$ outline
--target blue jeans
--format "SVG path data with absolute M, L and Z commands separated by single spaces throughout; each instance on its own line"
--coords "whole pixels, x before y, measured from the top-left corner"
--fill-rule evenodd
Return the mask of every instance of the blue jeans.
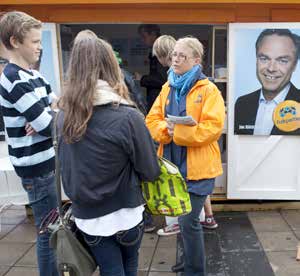
M 57 202 L 55 180 L 54 171 L 44 176 L 31 178 L 21 178 L 21 180 L 23 187 L 28 194 L 29 204 L 32 208 L 36 228 L 38 230 L 43 218 L 48 214 L 50 210 L 58 206 Z M 38 234 L 37 239 L 37 256 L 39 271 L 40 276 L 57 276 L 59 275 L 57 270 L 55 256 L 53 251 L 49 245 L 49 241 L 50 233 L 46 233 L 42 234 Z
M 143 218 L 144 220 L 145 226 L 150 226 L 154 225 L 153 223 L 153 219 L 151 214 L 145 210 L 143 214 Z
M 204 237 L 202 226 L 199 221 L 199 216 L 202 209 L 207 196 L 205 195 L 197 195 L 189 192 L 190 195 L 192 210 L 189 214 L 179 217 L 178 220 L 183 241 L 184 261 L 184 266 L 185 276 L 206 276 L 205 262 L 205 258 Z
M 89 235 L 83 232 L 82 233 L 85 241 L 90 248 L 94 257 L 96 261 L 99 266 L 101 276 L 137 276 L 139 250 L 144 230 L 144 223 L 142 222 L 136 226 L 128 230 L 124 231 L 120 231 L 113 235 L 108 237 L 99 236 L 95 236 Z

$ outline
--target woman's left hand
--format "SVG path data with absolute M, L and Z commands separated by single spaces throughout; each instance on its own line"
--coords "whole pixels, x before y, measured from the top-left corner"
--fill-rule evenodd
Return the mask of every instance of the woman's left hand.
M 165 119 L 167 123 L 167 127 L 169 136 L 173 137 L 174 133 L 174 128 L 175 124 L 171 122 L 167 119 Z

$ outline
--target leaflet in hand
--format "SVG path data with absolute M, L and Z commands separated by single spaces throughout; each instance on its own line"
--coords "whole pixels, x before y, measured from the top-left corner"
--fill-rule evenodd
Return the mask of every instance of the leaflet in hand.
M 197 123 L 193 117 L 191 116 L 175 116 L 167 114 L 168 121 L 169 121 L 175 124 L 192 125 L 196 125 Z

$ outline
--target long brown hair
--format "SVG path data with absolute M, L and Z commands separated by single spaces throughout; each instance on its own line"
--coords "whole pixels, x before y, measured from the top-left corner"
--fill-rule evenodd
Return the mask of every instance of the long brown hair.
M 74 41 L 73 47 L 71 52 L 67 76 L 63 93 L 58 105 L 64 112 L 64 121 L 62 134 L 66 143 L 73 143 L 80 140 L 86 131 L 88 122 L 92 116 L 93 110 L 93 101 L 95 97 L 97 83 L 98 79 L 104 80 L 123 98 L 129 100 L 128 90 L 124 82 L 124 78 L 112 48 L 109 43 L 97 37 L 96 34 L 89 30 L 85 30 L 78 33 Z

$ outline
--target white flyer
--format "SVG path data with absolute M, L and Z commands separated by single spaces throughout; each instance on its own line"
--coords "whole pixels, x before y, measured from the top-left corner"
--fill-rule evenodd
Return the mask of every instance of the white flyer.
M 175 116 L 168 114 L 167 115 L 168 121 L 173 122 L 171 123 L 177 124 L 190 125 L 192 126 L 197 124 L 197 123 L 193 117 L 191 116 Z

